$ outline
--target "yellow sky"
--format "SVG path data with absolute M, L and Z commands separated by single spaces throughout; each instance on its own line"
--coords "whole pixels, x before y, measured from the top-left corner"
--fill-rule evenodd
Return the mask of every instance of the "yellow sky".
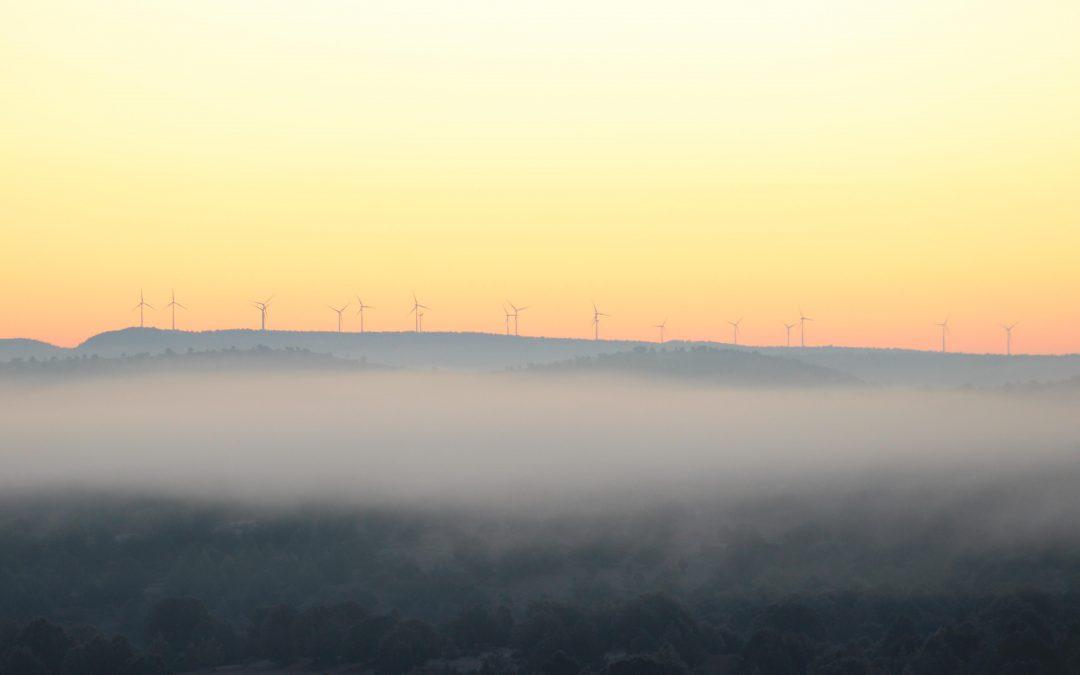
M 954 348 L 995 352 L 1004 346 L 999 322 L 1019 320 L 1016 349 L 1035 352 L 1080 351 L 1080 4 L 1072 0 L 936 1 L 580 2 L 166 0 L 95 3 L 45 0 L 0 6 L 0 334 L 73 344 L 95 332 L 132 324 L 140 287 L 153 305 L 164 305 L 171 287 L 189 308 L 180 325 L 194 330 L 257 325 L 258 315 L 246 302 L 276 292 L 272 328 L 332 329 L 337 319 L 327 307 L 364 294 L 370 329 L 407 330 L 412 290 L 429 306 L 428 330 L 502 330 L 502 300 L 532 305 L 521 325 L 528 334 L 587 336 L 594 300 L 609 314 L 605 336 L 655 338 L 652 326 L 668 316 L 670 338 L 728 339 L 727 321 L 743 317 L 743 341 L 778 344 L 801 305 L 814 319 L 814 343 L 929 348 L 937 344 L 936 322 L 951 314 Z M 168 323 L 161 311 L 149 314 L 154 326 Z

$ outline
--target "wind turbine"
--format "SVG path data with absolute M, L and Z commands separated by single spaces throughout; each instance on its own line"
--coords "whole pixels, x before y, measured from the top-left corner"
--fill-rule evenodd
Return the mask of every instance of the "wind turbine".
M 1011 324 L 1002 324 L 1002 328 L 1003 328 L 1006 334 L 1006 350 L 1007 356 L 1012 356 L 1011 347 L 1011 343 L 1012 331 L 1018 324 L 1018 322 L 1015 322 Z
M 365 309 L 374 309 L 374 306 L 365 305 L 358 295 L 357 297 L 358 309 L 357 313 L 360 317 L 360 332 L 365 333 L 364 317 L 364 313 Z
M 805 322 L 809 321 L 813 321 L 813 319 L 804 315 L 800 307 L 799 315 L 800 337 L 800 347 L 805 347 Z
M 666 341 L 664 336 L 667 319 L 666 317 L 661 323 L 653 326 L 654 328 L 658 328 L 660 333 L 660 339 L 659 341 L 661 345 Z
M 514 325 L 514 335 L 517 336 L 519 335 L 519 313 L 529 308 L 528 306 L 524 307 L 518 307 L 508 301 L 507 302 L 513 310 L 513 314 L 512 314 Z
M 610 316 L 599 311 L 597 307 L 594 302 L 594 315 L 593 319 L 594 331 L 594 339 L 599 341 L 599 335 L 600 317 L 607 317 Z
M 171 296 L 171 301 L 166 306 L 166 308 L 171 308 L 171 330 L 176 331 L 175 312 L 177 307 L 186 310 L 187 308 L 183 305 L 177 302 L 175 298 L 175 292 L 173 289 Z
M 409 313 L 415 315 L 414 322 L 415 320 L 415 332 L 419 333 L 422 332 L 422 322 L 423 314 L 422 309 L 430 309 L 430 308 L 419 303 L 416 294 L 413 292 L 414 304 Z
M 268 308 L 271 301 L 275 296 L 270 296 L 267 300 L 260 302 L 256 301 L 252 301 L 252 305 L 259 309 L 261 315 L 260 330 L 265 331 L 266 329 Z
M 144 328 L 144 309 L 147 308 L 154 309 L 153 307 L 144 301 L 143 291 L 140 289 L 140 298 L 139 302 L 133 309 L 138 309 L 140 312 L 140 328 Z
M 739 326 L 742 319 L 740 319 L 734 322 L 729 321 L 728 323 L 733 327 L 733 336 L 734 340 L 733 342 L 734 346 L 738 346 L 739 330 Z
M 791 329 L 798 324 L 789 324 L 785 323 L 784 326 L 786 330 L 786 345 L 789 349 L 791 346 Z
M 342 331 L 342 316 L 345 309 L 349 307 L 349 303 L 347 303 L 340 308 L 336 308 L 332 306 L 327 305 L 331 310 L 337 313 L 338 317 L 338 332 L 341 333 Z
M 934 324 L 941 328 L 941 352 L 944 353 L 947 351 L 946 337 L 949 331 L 948 326 L 949 318 L 947 317 L 945 321 Z
M 514 314 L 508 310 L 504 304 L 503 307 L 505 318 L 505 333 L 508 337 L 510 335 L 510 331 L 511 319 L 514 318 Z

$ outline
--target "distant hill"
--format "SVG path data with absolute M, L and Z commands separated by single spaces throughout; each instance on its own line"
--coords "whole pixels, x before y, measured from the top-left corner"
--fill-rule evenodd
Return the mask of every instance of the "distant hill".
M 760 351 L 766 354 L 779 354 L 811 364 L 843 371 L 865 381 L 885 385 L 945 387 L 993 387 L 1037 381 L 1052 382 L 1080 376 L 1080 355 L 1013 355 L 947 353 L 892 349 L 876 349 L 829 347 L 813 348 L 765 348 Z
M 67 354 L 69 350 L 47 343 L 30 339 L 14 338 L 12 339 L 0 339 L 0 362 L 18 359 L 45 359 L 55 356 L 59 356 Z
M 998 388 L 999 391 L 1015 393 L 1025 393 L 1075 396 L 1080 396 L 1080 376 L 1074 376 L 1067 379 L 1047 382 L 1039 382 L 1035 381 L 1023 383 L 1012 383 L 1004 385 Z
M 655 377 L 704 383 L 745 386 L 812 386 L 858 384 L 859 380 L 847 374 L 824 367 L 807 364 L 793 359 L 765 355 L 752 351 L 702 346 L 680 347 L 638 348 L 625 352 L 578 358 L 552 364 L 530 366 L 529 371 L 545 373 L 596 373 Z
M 519 337 L 482 333 L 444 333 L 382 332 L 354 333 L 236 330 L 193 332 L 133 328 L 98 334 L 75 349 L 76 353 L 109 357 L 142 353 L 159 353 L 171 348 L 174 352 L 217 350 L 233 347 L 243 349 L 264 346 L 276 349 L 297 348 L 353 359 L 365 358 L 370 362 L 408 368 L 494 371 L 535 362 L 547 362 L 632 348 L 642 343 L 629 342 Z
M 91 376 L 113 376 L 172 372 L 183 373 L 216 372 L 271 372 L 284 370 L 305 371 L 317 370 L 338 371 L 386 370 L 385 366 L 292 348 L 279 350 L 263 347 L 245 350 L 233 349 L 200 352 L 178 353 L 170 351 L 152 355 L 146 353 L 114 358 L 100 358 L 96 356 L 71 356 L 41 360 L 20 360 L 0 363 L 0 380 L 54 379 Z
M 630 351 L 638 347 L 656 347 L 651 342 L 507 336 L 487 333 L 445 333 L 381 332 L 357 333 L 237 330 L 195 332 L 132 328 L 98 334 L 74 349 L 65 349 L 30 340 L 0 340 L 0 360 L 62 357 L 71 355 L 110 358 L 140 354 L 160 354 L 170 349 L 175 352 L 250 349 L 261 346 L 277 349 L 295 349 L 405 368 L 474 371 L 495 371 Z M 792 360 L 846 374 L 864 382 L 888 386 L 991 387 L 1032 382 L 1052 382 L 1080 376 L 1080 355 L 1057 356 L 949 354 L 908 350 L 827 347 L 797 348 L 769 347 L 737 347 L 720 343 L 668 341 L 665 348 L 705 346 Z

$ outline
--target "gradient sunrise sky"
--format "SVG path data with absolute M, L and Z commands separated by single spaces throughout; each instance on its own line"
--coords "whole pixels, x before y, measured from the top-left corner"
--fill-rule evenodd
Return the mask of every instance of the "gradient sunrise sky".
M 337 318 L 327 306 L 364 297 L 369 330 L 406 330 L 412 290 L 429 306 L 425 329 L 502 331 L 504 299 L 532 306 L 522 317 L 523 334 L 590 337 L 593 300 L 606 312 L 605 337 L 655 339 L 653 325 L 668 317 L 668 338 L 729 339 L 728 321 L 742 317 L 742 342 L 777 345 L 801 307 L 817 320 L 807 332 L 812 344 L 937 348 L 937 323 L 950 315 L 956 350 L 1002 351 L 1001 322 L 1020 321 L 1014 347 L 1025 352 L 1080 352 L 1080 3 L 1075 0 L 982 1 L 764 0 L 760 2 L 478 1 L 174 0 L 102 2 L 40 0 L 0 6 L 0 181 L 0 337 L 32 337 L 70 346 L 99 331 L 133 325 L 139 290 L 159 309 L 175 286 L 186 330 L 257 326 L 258 314 L 247 302 L 277 293 L 270 327 L 332 330 Z M 149 312 L 151 325 L 167 326 L 166 312 Z

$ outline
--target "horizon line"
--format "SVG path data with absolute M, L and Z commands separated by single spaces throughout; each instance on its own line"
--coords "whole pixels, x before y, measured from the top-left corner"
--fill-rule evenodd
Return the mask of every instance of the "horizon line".
M 1042 353 L 1012 352 L 1011 356 L 1003 352 L 976 352 L 954 351 L 943 352 L 938 349 L 921 349 L 906 347 L 884 347 L 825 344 L 809 346 L 798 346 L 751 344 L 738 344 L 718 340 L 670 338 L 661 343 L 654 340 L 641 339 L 603 338 L 597 340 L 592 338 L 538 335 L 516 335 L 478 330 L 438 331 L 427 331 L 420 333 L 410 330 L 369 330 L 364 332 L 354 331 L 291 329 L 228 328 L 193 330 L 175 329 L 150 326 L 127 326 L 122 328 L 105 330 L 91 335 L 74 346 L 64 346 L 36 338 L 20 337 L 0 338 L 0 342 L 20 340 L 42 344 L 59 350 L 74 351 L 83 347 L 96 338 L 104 335 L 126 332 L 150 332 L 184 334 L 191 335 L 232 332 L 261 333 L 283 333 L 334 336 L 340 339 L 346 336 L 393 335 L 475 335 L 507 339 L 572 341 L 614 343 L 626 343 L 645 346 L 653 345 L 662 347 L 674 343 L 712 345 L 746 351 L 758 349 L 786 351 L 828 349 L 907 352 L 945 356 L 995 356 L 1008 358 L 1023 357 L 1059 357 L 1080 356 L 1080 352 L 1064 352 Z

